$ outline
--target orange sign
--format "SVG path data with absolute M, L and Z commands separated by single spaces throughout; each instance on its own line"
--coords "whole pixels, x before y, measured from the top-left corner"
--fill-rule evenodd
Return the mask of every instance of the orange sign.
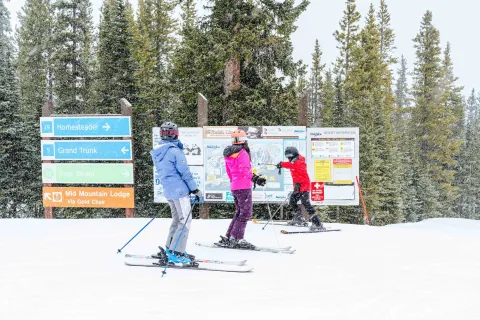
M 43 203 L 44 207 L 76 207 L 99 208 L 134 208 L 134 188 L 102 188 L 64 187 L 43 187 Z

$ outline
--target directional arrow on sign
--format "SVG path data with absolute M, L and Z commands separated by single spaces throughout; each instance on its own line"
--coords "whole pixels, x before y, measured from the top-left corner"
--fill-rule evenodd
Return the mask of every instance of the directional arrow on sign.
M 51 195 L 51 193 L 44 193 L 44 199 L 47 200 L 52 200 Z
M 130 150 L 124 147 L 123 146 L 121 150 L 123 154 L 127 154 L 125 153 L 129 151 Z
M 110 128 L 110 127 L 107 122 L 104 126 L 101 127 L 104 128 L 107 132 Z
M 125 177 L 128 177 L 129 176 L 129 172 L 127 171 L 125 171 L 121 174 Z

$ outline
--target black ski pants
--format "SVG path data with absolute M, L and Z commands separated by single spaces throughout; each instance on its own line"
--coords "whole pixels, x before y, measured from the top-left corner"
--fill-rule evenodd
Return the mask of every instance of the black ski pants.
M 299 201 L 300 201 L 302 205 L 303 205 L 310 216 L 316 214 L 315 210 L 311 204 L 309 198 L 309 193 L 310 192 L 306 191 L 304 192 L 292 193 L 289 203 L 292 207 L 294 209 L 296 217 L 297 216 L 301 216 L 302 214 L 301 210 L 297 203 Z

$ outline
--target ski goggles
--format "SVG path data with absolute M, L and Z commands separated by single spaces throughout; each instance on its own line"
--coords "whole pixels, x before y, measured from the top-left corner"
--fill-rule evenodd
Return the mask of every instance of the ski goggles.
M 172 129 L 170 130 L 162 130 L 160 131 L 161 135 L 174 136 L 178 136 L 179 134 L 178 130 L 174 130 Z
M 245 137 L 235 137 L 231 139 L 232 143 L 235 144 L 241 144 L 246 142 L 247 140 L 247 138 Z

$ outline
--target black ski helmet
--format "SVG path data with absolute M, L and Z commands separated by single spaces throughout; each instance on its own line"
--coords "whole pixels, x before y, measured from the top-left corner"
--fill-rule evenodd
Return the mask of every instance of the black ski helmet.
M 292 146 L 290 146 L 285 149 L 285 156 L 290 160 L 298 156 L 299 153 L 298 152 L 297 148 Z
M 166 121 L 161 125 L 160 130 L 160 135 L 162 140 L 168 140 L 177 139 L 179 134 L 178 130 L 178 126 L 174 123 L 170 121 Z

